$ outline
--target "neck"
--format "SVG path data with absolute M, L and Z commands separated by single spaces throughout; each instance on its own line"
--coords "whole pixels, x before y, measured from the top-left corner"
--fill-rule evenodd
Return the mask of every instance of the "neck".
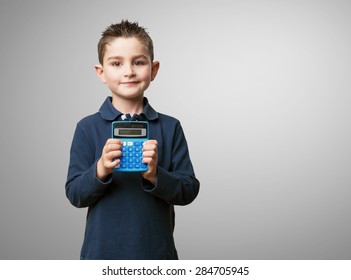
M 144 108 L 143 100 L 143 96 L 133 99 L 124 99 L 113 96 L 112 101 L 113 106 L 119 111 L 124 114 L 129 114 L 132 116 L 135 114 L 139 114 L 143 112 L 143 106 Z

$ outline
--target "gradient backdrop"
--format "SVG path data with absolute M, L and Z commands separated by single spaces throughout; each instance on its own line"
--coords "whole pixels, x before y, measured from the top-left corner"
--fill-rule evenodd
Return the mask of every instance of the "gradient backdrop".
M 84 231 L 86 209 L 75 209 L 66 199 L 64 190 L 71 142 L 76 123 L 82 118 L 97 111 L 110 91 L 96 79 L 94 68 L 97 58 L 96 45 L 104 28 L 123 19 L 135 20 L 146 27 L 154 41 L 156 59 L 161 62 L 160 73 L 146 93 L 153 107 L 180 120 L 186 134 L 194 167 L 201 184 L 201 193 L 192 205 L 176 208 L 176 243 L 181 259 L 351 259 L 351 169 L 351 2 L 347 0 L 313 1 L 243 1 L 151 1 L 38 1 L 0 0 L 0 7 L 0 80 L 1 159 L 0 220 L 0 259 L 78 259 Z

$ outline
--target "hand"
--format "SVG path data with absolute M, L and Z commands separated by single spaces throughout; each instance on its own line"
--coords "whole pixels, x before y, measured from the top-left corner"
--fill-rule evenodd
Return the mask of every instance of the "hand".
M 97 178 L 102 181 L 110 174 L 113 173 L 113 169 L 120 164 L 120 159 L 118 158 L 122 156 L 121 148 L 123 144 L 121 140 L 110 138 L 112 139 L 108 139 L 102 151 L 102 154 L 99 160 L 98 159 L 96 174 Z
M 149 181 L 153 184 L 156 185 L 157 179 L 157 174 L 158 154 L 158 144 L 157 140 L 148 140 L 144 142 L 143 147 L 143 158 L 142 162 L 145 164 L 148 164 L 148 171 L 143 172 L 142 175 L 145 179 Z

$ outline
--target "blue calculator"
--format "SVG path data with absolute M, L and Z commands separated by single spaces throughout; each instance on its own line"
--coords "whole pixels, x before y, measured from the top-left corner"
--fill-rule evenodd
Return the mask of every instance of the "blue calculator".
M 142 162 L 142 152 L 143 144 L 148 138 L 148 123 L 143 121 L 116 121 L 112 123 L 112 138 L 116 138 L 122 140 L 123 144 L 122 149 L 122 156 L 120 159 L 120 163 L 115 169 L 116 171 L 129 172 L 142 172 L 148 170 L 148 165 L 143 163 Z

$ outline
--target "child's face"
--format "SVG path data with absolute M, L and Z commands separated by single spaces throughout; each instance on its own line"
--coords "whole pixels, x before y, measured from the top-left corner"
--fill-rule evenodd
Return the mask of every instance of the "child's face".
M 156 76 L 159 65 L 159 63 L 157 62 L 152 63 L 148 50 L 138 39 L 133 37 L 129 38 L 117 38 L 106 45 L 103 61 L 103 65 L 97 65 L 95 66 L 99 79 L 109 87 L 113 95 L 119 98 L 128 99 L 133 99 L 142 97 L 145 91 L 148 87 L 150 83 Z

